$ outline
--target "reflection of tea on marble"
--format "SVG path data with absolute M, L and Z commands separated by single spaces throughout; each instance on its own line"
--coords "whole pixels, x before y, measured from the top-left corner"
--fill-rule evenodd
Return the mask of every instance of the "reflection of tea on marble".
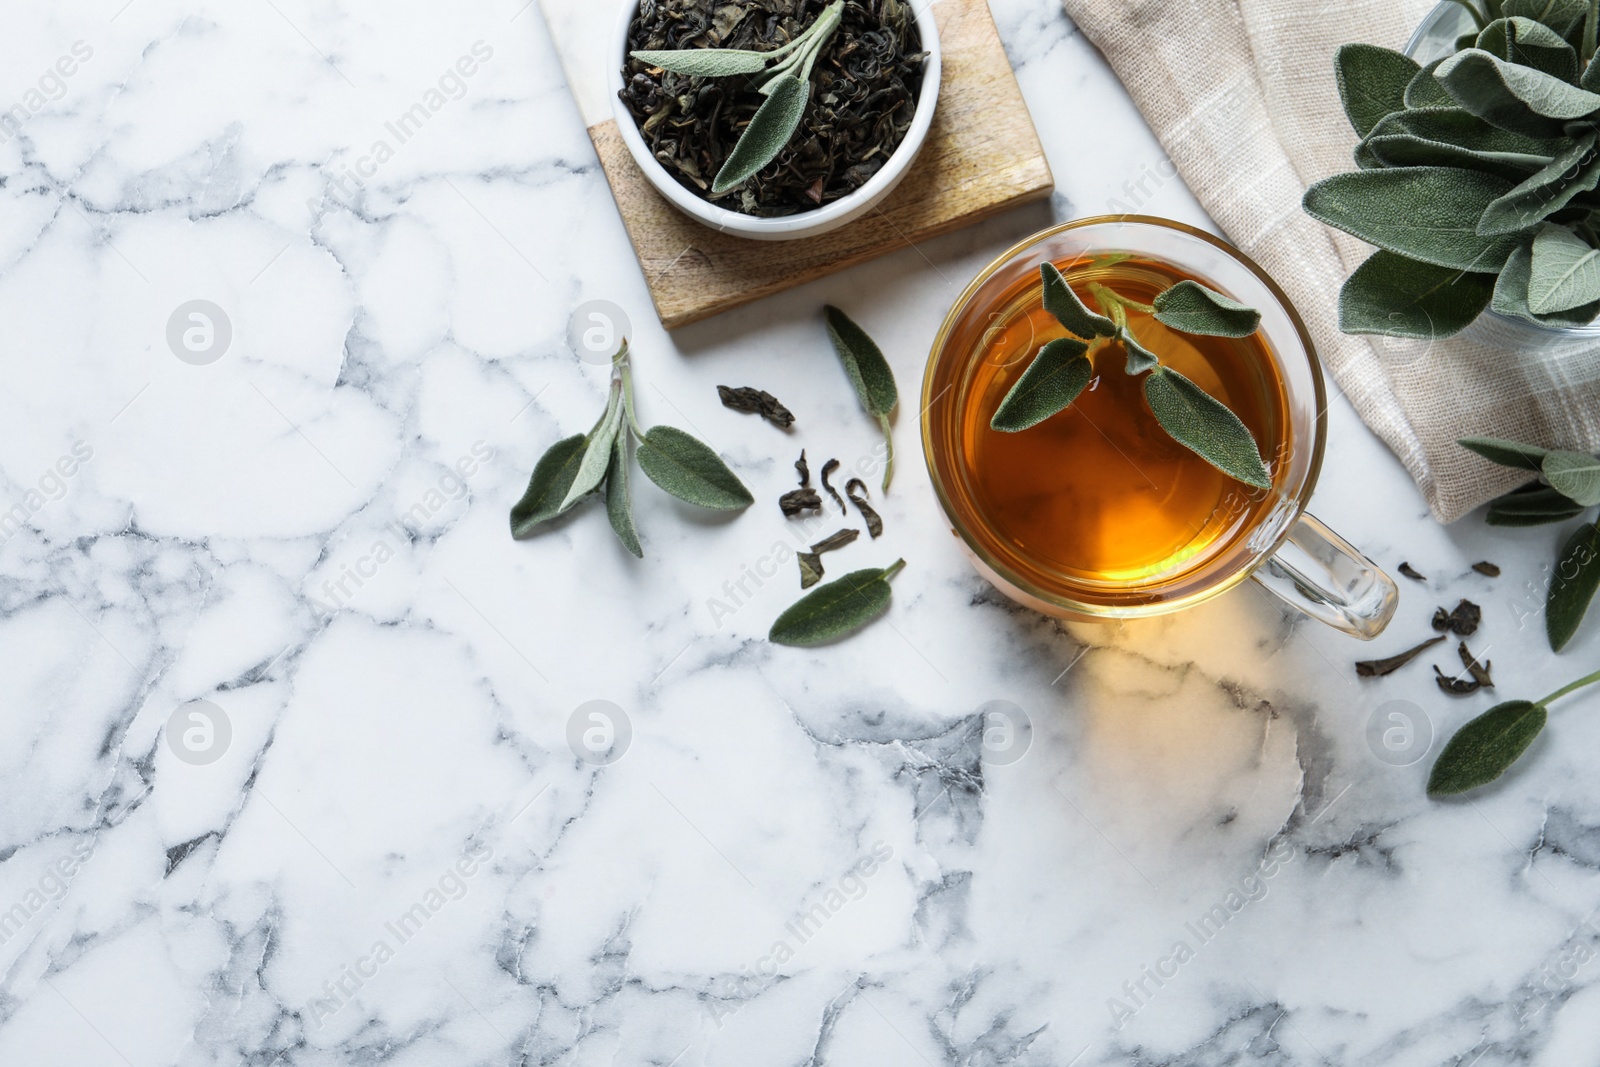
M 1267 506 L 1271 496 L 1238 483 L 1174 441 L 1157 423 L 1143 398 L 1143 377 L 1124 374 L 1122 346 L 1103 344 L 1091 353 L 1097 377 L 1067 410 L 1028 430 L 1010 434 L 990 430 L 989 422 L 1002 399 L 1043 342 L 1069 335 L 1042 306 L 1037 273 L 999 300 L 1001 310 L 984 336 L 952 341 L 984 348 L 961 399 L 961 464 L 982 523 L 1020 555 L 1080 581 L 1122 582 L 1174 574 L 1226 550 L 1250 531 L 1240 514 Z M 1172 331 L 1142 312 L 1128 309 L 1128 328 L 1169 367 L 1183 374 L 1235 412 L 1247 426 L 1275 474 L 1274 456 L 1287 455 L 1287 391 L 1260 333 L 1241 339 L 1194 336 Z M 1189 277 L 1169 265 L 1134 258 L 1111 263 L 1059 264 L 1084 303 L 1097 307 L 1086 286 L 1094 280 L 1141 304 L 1149 304 L 1158 292 Z

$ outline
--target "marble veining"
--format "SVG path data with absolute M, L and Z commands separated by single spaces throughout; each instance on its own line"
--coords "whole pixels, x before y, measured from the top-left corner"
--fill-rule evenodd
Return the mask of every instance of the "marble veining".
M 660 328 L 538 16 L 523 0 L 462 5 L 111 0 L 13 11 L 0 95 L 0 584 L 0 1064 L 347 1064 L 1577 1064 L 1600 1054 L 1600 795 L 1588 756 L 1600 742 L 1593 698 L 1564 705 L 1523 765 L 1497 788 L 1458 804 L 1425 800 L 1426 748 L 1497 697 L 1538 696 L 1595 666 L 1600 626 L 1554 658 L 1540 633 L 1539 594 L 1562 531 L 1437 527 L 1399 465 L 1337 398 L 1315 511 L 1385 565 L 1415 564 L 1393 631 L 1369 648 L 1289 615 L 1249 584 L 1186 615 L 1117 626 L 1064 625 L 1011 605 L 971 572 L 942 523 L 919 455 L 913 398 L 937 323 L 968 278 L 1005 245 L 1054 220 L 1129 207 L 1209 226 L 1105 65 L 1053 3 L 994 0 L 996 18 L 1060 183 L 1054 199 L 666 336 Z M 592 506 L 525 544 L 509 539 L 505 515 L 545 446 L 588 425 L 603 400 L 604 372 L 568 348 L 569 314 L 586 300 L 609 300 L 630 315 L 642 417 L 695 431 L 725 454 L 761 501 L 740 517 L 706 517 L 635 481 L 645 560 L 626 555 Z M 870 463 L 876 438 L 836 367 L 817 314 L 825 301 L 843 305 L 884 343 L 904 395 L 884 536 L 828 558 L 832 569 L 907 560 L 889 617 L 846 644 L 814 652 L 772 647 L 763 634 L 795 590 L 795 531 L 773 507 L 798 453 Z M 1427 658 L 1389 679 L 1357 681 L 1351 662 L 1410 646 L 1460 596 L 1485 605 L 1475 649 L 1494 662 L 1497 691 L 1454 700 L 1435 690 Z M 789 434 L 719 407 L 714 383 L 769 388 L 800 416 Z M 1415 732 L 1399 758 L 1375 742 L 1398 709 Z

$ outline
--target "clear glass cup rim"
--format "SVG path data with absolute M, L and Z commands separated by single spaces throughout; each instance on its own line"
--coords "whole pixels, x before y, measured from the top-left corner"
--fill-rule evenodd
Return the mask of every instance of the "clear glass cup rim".
M 937 499 L 952 528 L 972 554 L 986 567 L 1028 596 L 1081 616 L 1107 618 L 1147 617 L 1177 611 L 1222 594 L 1246 580 L 1285 544 L 1305 511 L 1316 486 L 1324 458 L 1327 433 L 1327 399 L 1324 375 L 1318 351 L 1299 312 L 1278 284 L 1242 250 L 1208 232 L 1178 221 L 1153 216 L 1116 214 L 1093 216 L 1061 223 L 1032 234 L 1004 250 L 979 271 L 952 304 L 936 334 L 924 372 L 920 420 L 924 458 Z M 1213 583 L 1179 598 L 1108 607 L 1103 604 L 1081 601 L 1042 587 L 988 552 L 957 513 L 935 457 L 933 423 L 935 372 L 948 353 L 950 335 L 981 287 L 1015 258 L 1063 233 L 1108 224 L 1123 226 L 1136 233 L 1142 227 L 1173 231 L 1209 244 L 1249 272 L 1267 289 L 1293 327 L 1307 362 L 1316 397 L 1311 461 L 1294 494 L 1291 513 L 1283 517 L 1270 545 L 1252 546 L 1249 562 Z M 1136 237 L 1106 251 L 1141 251 Z M 1274 358 L 1284 357 L 1274 348 Z

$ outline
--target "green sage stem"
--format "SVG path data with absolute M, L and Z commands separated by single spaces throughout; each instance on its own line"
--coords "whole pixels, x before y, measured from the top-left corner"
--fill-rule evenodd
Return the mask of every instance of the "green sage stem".
M 1535 707 L 1546 708 L 1552 702 L 1577 690 L 1600 681 L 1600 672 L 1596 672 L 1568 685 L 1535 703 Z
M 894 450 L 891 427 L 888 416 L 883 413 L 876 417 L 883 431 L 886 447 L 886 466 L 884 478 L 882 484 L 882 491 L 887 493 L 893 474 L 894 456 Z
M 1483 29 L 1485 25 L 1484 19 L 1474 3 L 1469 0 L 1452 0 L 1457 4 L 1469 12 L 1473 19 L 1476 26 L 1479 30 Z

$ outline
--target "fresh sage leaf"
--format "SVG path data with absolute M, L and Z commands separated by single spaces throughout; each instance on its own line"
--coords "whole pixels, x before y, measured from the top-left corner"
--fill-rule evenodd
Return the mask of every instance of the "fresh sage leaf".
M 1142 373 L 1159 365 L 1159 358 L 1152 352 L 1144 347 L 1128 329 L 1124 328 L 1118 331 L 1117 339 L 1122 343 L 1126 354 L 1125 374 L 1134 375 Z
M 1551 157 L 1516 153 L 1497 153 L 1476 151 L 1445 142 L 1427 140 L 1410 134 L 1372 135 L 1358 147 L 1358 152 L 1376 165 L 1390 168 L 1436 166 L 1481 170 L 1520 183 L 1551 163 Z
M 1600 53 L 1589 61 L 1579 80 L 1580 87 L 1588 91 L 1600 93 Z
M 632 513 L 629 481 L 628 432 L 619 432 L 615 437 L 610 465 L 605 484 L 607 513 L 610 524 L 619 540 L 628 551 L 640 559 L 643 555 Z
M 1405 105 L 1411 109 L 1454 107 L 1457 103 L 1435 76 L 1436 69 L 1444 62 L 1445 57 L 1427 64 L 1413 78 L 1406 88 L 1403 97 Z
M 668 50 L 644 50 L 630 52 L 631 57 L 652 66 L 682 75 L 708 77 L 724 77 L 761 72 L 780 51 L 764 52 L 734 49 L 704 48 L 684 48 Z
M 753 496 L 734 473 L 709 446 L 681 430 L 670 426 L 658 425 L 647 431 L 637 447 L 636 458 L 641 469 L 658 486 L 673 496 L 699 506 L 716 510 L 737 510 L 753 504 Z
M 1574 46 L 1578 43 L 1589 6 L 1588 0 L 1504 0 L 1501 13 L 1506 18 L 1520 17 L 1536 21 L 1548 27 Z
M 1488 24 L 1476 39 L 1475 46 L 1507 62 L 1535 69 L 1567 82 L 1576 82 L 1579 75 L 1579 63 L 1577 53 L 1565 39 L 1552 29 L 1533 19 L 1520 15 L 1496 20 Z
M 1564 311 L 1600 300 L 1600 252 L 1569 230 L 1559 226 L 1546 224 L 1538 232 L 1532 245 L 1528 297 L 1529 308 L 1535 315 Z
M 1444 61 L 1433 75 L 1458 104 L 1494 125 L 1517 131 L 1558 133 L 1564 122 L 1584 117 L 1600 109 L 1600 96 L 1541 71 L 1507 62 L 1483 50 L 1474 48 L 1458 52 Z
M 1359 171 L 1335 175 L 1309 187 L 1302 205 L 1313 218 L 1402 256 L 1443 267 L 1480 272 L 1497 272 L 1520 242 L 1516 236 L 1482 236 L 1476 232 L 1477 222 L 1489 204 L 1513 188 L 1506 179 L 1475 171 L 1440 166 Z
M 1154 317 L 1168 327 L 1190 334 L 1229 337 L 1244 337 L 1254 333 L 1259 328 L 1261 317 L 1258 311 L 1191 280 L 1185 280 L 1163 291 L 1153 299 Z
M 782 645 L 810 647 L 836 640 L 858 630 L 884 613 L 891 599 L 890 579 L 904 567 L 904 560 L 899 560 L 888 568 L 858 570 L 814 589 L 778 616 L 769 631 L 769 640 Z
M 1497 313 L 1549 327 L 1581 326 L 1591 321 L 1600 311 L 1600 301 L 1569 310 L 1536 315 L 1530 308 L 1529 289 L 1532 272 L 1531 238 L 1512 252 L 1500 272 L 1490 307 Z
M 712 188 L 713 195 L 721 195 L 747 180 L 775 160 L 793 136 L 802 121 L 810 96 L 810 83 L 790 75 L 783 75 L 773 81 L 767 98 L 752 117 L 716 176 Z
M 1523 528 L 1564 522 L 1582 513 L 1585 508 L 1576 504 L 1554 489 L 1536 482 L 1495 499 L 1488 506 L 1486 521 L 1489 526 Z
M 1351 274 L 1341 289 L 1339 305 L 1339 328 L 1347 334 L 1372 334 L 1425 339 L 1448 338 L 1467 326 L 1488 306 L 1494 292 L 1495 275 L 1468 272 L 1426 264 L 1379 249 Z
M 1152 412 L 1168 434 L 1222 472 L 1246 484 L 1261 488 L 1270 488 L 1271 479 L 1256 442 L 1243 422 L 1228 408 L 1178 372 L 1165 367 L 1152 370 L 1145 379 L 1145 395 Z
M 1549 454 L 1549 450 L 1535 446 L 1493 437 L 1468 437 L 1457 440 L 1459 445 L 1501 466 L 1532 470 L 1536 472 L 1541 471 L 1544 458 Z
M 1558 450 L 1547 453 L 1542 460 L 1542 471 L 1550 486 L 1578 505 L 1589 507 L 1600 504 L 1600 458 L 1576 452 Z
M 1367 140 L 1387 136 L 1410 135 L 1425 141 L 1446 143 L 1484 156 L 1539 157 L 1546 163 L 1565 149 L 1570 142 L 1566 136 L 1536 137 L 1495 127 L 1465 109 L 1454 105 L 1453 100 L 1450 105 L 1409 110 L 1389 115 L 1373 129 Z
M 561 514 L 568 490 L 576 476 L 583 456 L 587 435 L 577 434 L 553 444 L 538 461 L 524 495 L 512 509 L 510 515 L 511 530 L 514 538 L 525 539 L 534 533 L 537 526 Z
M 889 419 L 898 402 L 898 393 L 892 370 L 879 347 L 866 332 L 845 313 L 835 306 L 825 306 L 825 318 L 830 339 L 864 410 L 876 418 L 884 436 L 887 452 L 882 488 L 886 492 L 892 479 L 894 457 L 892 431 Z
M 1547 597 L 1546 610 L 1546 627 L 1551 650 L 1561 652 L 1576 633 L 1600 585 L 1600 527 L 1588 522 L 1574 532 L 1563 548 Z
M 1345 44 L 1337 53 L 1335 64 L 1338 86 L 1345 111 L 1358 135 L 1364 138 L 1385 116 L 1405 109 L 1405 89 L 1422 68 L 1405 54 L 1367 44 Z
M 1064 410 L 1080 395 L 1093 376 L 1093 366 L 1086 356 L 1088 344 L 1073 338 L 1059 338 L 1045 344 L 1012 386 L 995 411 L 990 424 L 992 430 L 1010 433 L 1025 430 Z
M 1508 234 L 1533 227 L 1549 216 L 1564 208 L 1578 196 L 1593 190 L 1600 181 L 1600 160 L 1592 159 L 1596 141 L 1596 135 L 1591 133 L 1579 138 L 1542 168 L 1487 205 L 1477 225 L 1479 235 Z
M 1109 337 L 1116 333 L 1118 327 L 1110 318 L 1092 311 L 1084 304 L 1053 263 L 1043 262 L 1040 267 L 1043 289 L 1043 307 L 1069 331 L 1086 340 L 1102 336 Z
M 1513 700 L 1498 705 L 1468 723 L 1449 740 L 1433 766 L 1427 785 L 1427 794 L 1433 797 L 1460 794 L 1496 780 L 1520 758 L 1546 725 L 1548 714 L 1543 706 L 1524 700 Z
M 600 486 L 611 464 L 615 441 L 623 420 L 622 385 L 620 379 L 612 379 L 606 411 L 596 428 L 590 433 L 576 473 L 559 510 L 565 511 L 580 499 Z

